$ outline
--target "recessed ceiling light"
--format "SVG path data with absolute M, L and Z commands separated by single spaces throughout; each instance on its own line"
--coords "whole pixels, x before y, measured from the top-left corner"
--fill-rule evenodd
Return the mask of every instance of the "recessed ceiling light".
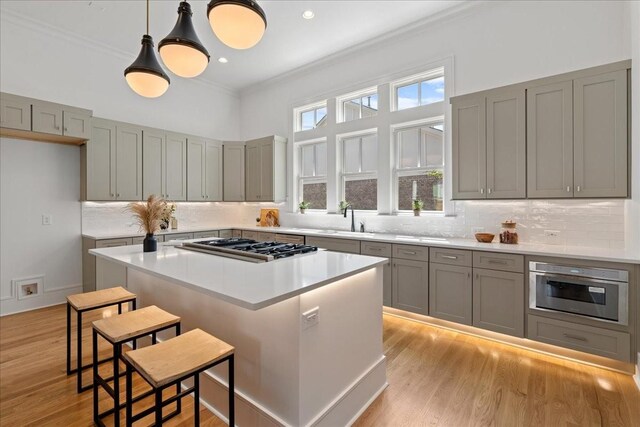
M 228 63 L 228 59 L 224 57 L 220 57 L 218 60 L 218 62 L 223 63 Z
M 313 18 L 314 18 L 315 15 L 313 11 L 311 10 L 307 10 L 303 12 L 302 17 L 305 19 L 309 20 Z

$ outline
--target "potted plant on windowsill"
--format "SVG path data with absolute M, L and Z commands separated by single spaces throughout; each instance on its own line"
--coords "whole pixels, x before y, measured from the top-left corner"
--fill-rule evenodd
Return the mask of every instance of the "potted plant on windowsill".
M 143 241 L 143 252 L 155 252 L 157 249 L 157 241 L 154 234 L 159 230 L 167 205 L 166 201 L 162 198 L 152 194 L 145 203 L 135 202 L 130 203 L 127 208 L 133 215 L 140 226 L 140 230 L 144 230 L 146 235 Z
M 303 200 L 299 204 L 299 209 L 301 214 L 304 214 L 307 208 L 308 209 L 311 205 L 311 203 Z
M 420 213 L 422 209 L 424 206 L 424 202 L 420 199 L 413 199 L 412 203 L 412 207 L 414 212 L 414 216 L 420 216 Z

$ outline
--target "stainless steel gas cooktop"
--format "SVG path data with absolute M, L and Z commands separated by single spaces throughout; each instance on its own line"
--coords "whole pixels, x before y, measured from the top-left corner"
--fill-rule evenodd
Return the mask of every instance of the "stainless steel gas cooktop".
M 317 251 L 318 247 L 301 244 L 294 244 L 271 241 L 265 242 L 259 242 L 254 240 L 241 238 L 231 238 L 227 239 L 210 239 L 192 242 L 186 242 L 180 247 L 184 249 L 255 262 L 266 262 L 302 254 L 312 253 Z

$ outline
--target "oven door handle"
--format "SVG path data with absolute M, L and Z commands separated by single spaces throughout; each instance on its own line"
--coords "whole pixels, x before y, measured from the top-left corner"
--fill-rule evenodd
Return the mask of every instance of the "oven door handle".
M 562 274 L 548 273 L 543 272 L 531 271 L 531 275 L 560 279 L 571 279 L 580 281 L 583 283 L 572 283 L 587 286 L 592 283 L 609 284 L 619 286 L 628 284 L 625 282 L 619 282 L 593 278 L 589 278 L 582 276 L 578 276 Z

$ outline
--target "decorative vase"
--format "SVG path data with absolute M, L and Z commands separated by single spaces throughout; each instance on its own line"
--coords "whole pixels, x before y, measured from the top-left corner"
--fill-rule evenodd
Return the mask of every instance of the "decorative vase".
M 143 241 L 143 252 L 153 252 L 157 251 L 157 240 L 154 234 L 150 233 L 147 233 Z
M 419 209 L 414 209 L 414 216 L 420 216 L 420 214 L 421 210 Z
M 300 208 L 300 212 L 301 214 L 305 214 L 306 209 Z

